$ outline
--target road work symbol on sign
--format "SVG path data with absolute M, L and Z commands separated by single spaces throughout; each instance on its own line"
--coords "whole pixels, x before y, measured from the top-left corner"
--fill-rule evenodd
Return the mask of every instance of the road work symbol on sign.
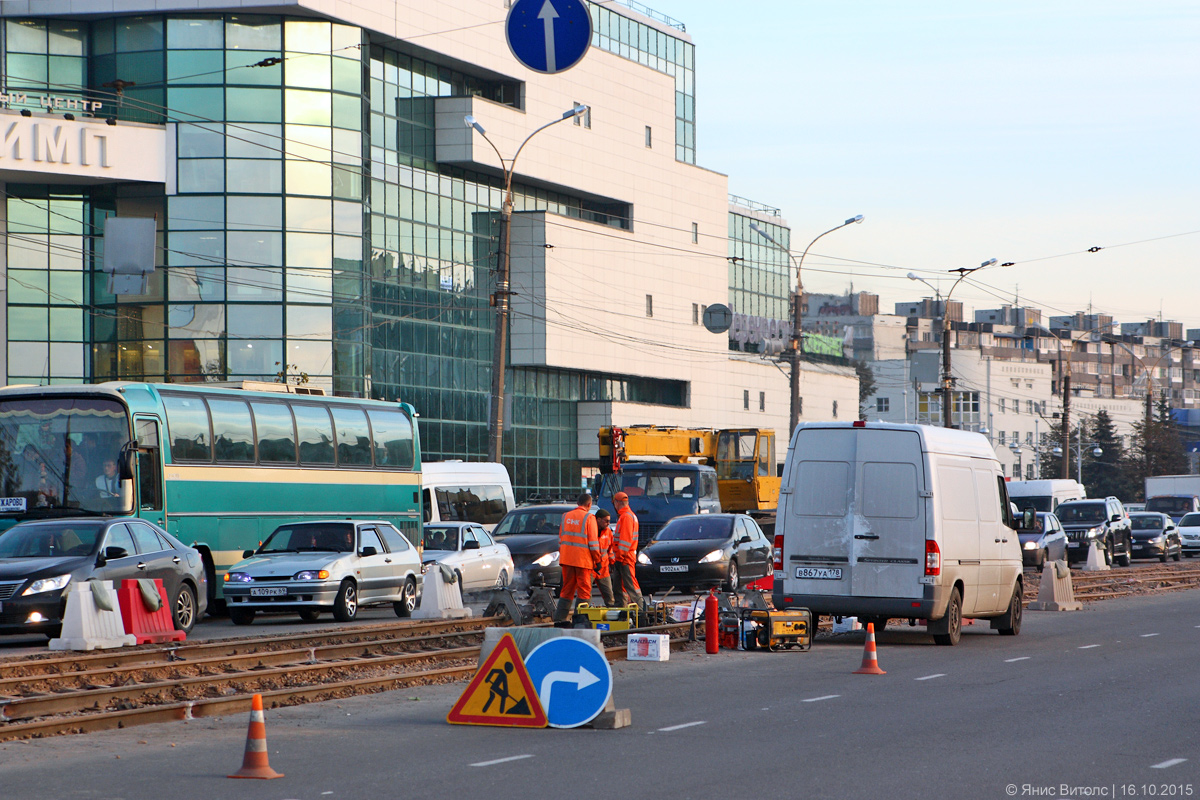
M 447 716 L 448 723 L 521 727 L 543 728 L 547 726 L 547 718 L 526 668 L 512 636 L 505 634 L 491 652 Z
M 530 677 L 536 686 L 550 726 L 561 728 L 579 727 L 591 721 L 603 711 L 611 696 L 613 679 L 611 669 L 603 652 L 591 643 L 575 637 L 562 637 L 544 641 L 530 652 L 526 661 Z

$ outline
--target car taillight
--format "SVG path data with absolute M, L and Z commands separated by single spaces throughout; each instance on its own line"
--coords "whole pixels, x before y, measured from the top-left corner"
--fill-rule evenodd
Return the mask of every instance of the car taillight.
M 774 538 L 774 560 L 773 569 L 776 571 L 783 571 L 783 535 L 777 534 Z
M 935 540 L 926 540 L 925 551 L 925 569 L 924 574 L 927 576 L 939 576 L 941 571 L 942 564 L 940 550 Z

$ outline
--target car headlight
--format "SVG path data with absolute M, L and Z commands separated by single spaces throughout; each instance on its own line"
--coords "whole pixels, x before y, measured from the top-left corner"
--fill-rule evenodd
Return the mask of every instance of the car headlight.
M 328 570 L 304 570 L 297 573 L 293 576 L 293 580 L 300 581 L 324 580 L 328 578 L 330 574 Z
M 21 595 L 24 596 L 64 589 L 71 580 L 71 574 L 65 574 L 49 578 L 34 581 Z
M 637 557 L 637 562 L 644 565 L 649 565 L 652 563 L 650 558 L 644 552 L 640 552 Z
M 249 573 L 243 572 L 229 572 L 224 575 L 224 582 L 241 582 L 245 583 L 252 582 L 253 578 Z
M 548 567 L 559 560 L 560 555 L 559 551 L 553 551 L 542 556 L 534 560 L 532 563 L 541 567 Z
M 1029 540 L 1024 543 L 1023 548 L 1026 550 L 1033 550 L 1037 549 L 1038 543 L 1033 540 Z
M 724 556 L 724 551 L 719 549 L 710 552 L 700 559 L 698 563 L 704 564 L 705 563 L 713 563 L 722 560 Z
M 1089 538 L 1095 538 L 1101 535 L 1104 531 L 1103 527 L 1094 527 L 1086 530 L 1086 536 Z

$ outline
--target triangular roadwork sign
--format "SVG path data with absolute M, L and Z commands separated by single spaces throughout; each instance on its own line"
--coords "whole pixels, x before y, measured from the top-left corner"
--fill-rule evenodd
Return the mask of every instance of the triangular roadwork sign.
M 512 635 L 506 633 L 491 652 L 447 716 L 448 723 L 537 728 L 547 728 L 547 718 Z

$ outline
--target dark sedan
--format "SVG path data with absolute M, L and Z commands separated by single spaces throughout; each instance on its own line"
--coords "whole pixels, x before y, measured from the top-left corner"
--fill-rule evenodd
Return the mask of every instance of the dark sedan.
M 562 583 L 561 567 L 558 562 L 559 556 L 559 530 L 564 514 L 577 507 L 573 504 L 562 503 L 522 506 L 510 511 L 496 526 L 492 534 L 497 543 L 505 545 L 512 557 L 514 572 L 511 585 L 514 589 L 523 589 L 533 586 L 559 587 Z
M 1171 558 L 1177 561 L 1181 559 L 1182 547 L 1180 534 L 1178 528 L 1170 516 L 1164 513 L 1152 512 L 1140 512 L 1130 515 L 1132 527 L 1132 552 L 1134 558 L 1157 558 L 1164 562 Z
M 755 580 L 771 573 L 772 545 L 752 518 L 739 514 L 701 514 L 676 517 L 665 524 L 638 556 L 637 579 L 643 590 L 648 592 L 673 587 L 683 590 L 719 586 L 727 590 L 736 590 L 742 582 Z
M 72 581 L 111 580 L 116 587 L 122 579 L 161 578 L 167 593 L 177 630 L 189 631 L 204 612 L 207 600 L 207 579 L 199 551 L 185 545 L 160 528 L 144 520 L 132 518 L 80 518 L 22 522 L 0 534 L 0 634 L 44 633 L 52 637 L 58 636 L 65 607 L 64 591 Z

